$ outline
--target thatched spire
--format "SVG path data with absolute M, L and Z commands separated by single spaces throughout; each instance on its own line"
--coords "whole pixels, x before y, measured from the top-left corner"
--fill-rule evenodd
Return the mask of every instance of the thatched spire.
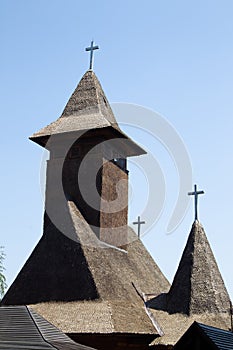
M 31 139 L 51 151 L 47 166 L 47 173 L 44 228 L 42 237 L 2 300 L 1 305 L 15 305 L 30 304 L 44 317 L 64 332 L 79 335 L 92 334 L 114 334 L 124 333 L 129 335 L 129 343 L 131 335 L 142 337 L 147 344 L 160 334 L 159 329 L 148 313 L 138 291 L 147 294 L 155 293 L 159 294 L 169 289 L 170 285 L 137 236 L 127 225 L 127 215 L 128 191 L 122 185 L 120 193 L 124 206 L 115 211 L 107 211 L 105 206 L 117 200 L 116 185 L 121 182 L 128 183 L 128 172 L 126 166 L 126 157 L 146 153 L 120 130 L 102 89 L 93 71 L 87 71 L 68 102 L 60 118 L 33 135 Z M 95 189 L 98 195 L 93 207 L 91 200 Z M 113 145 L 104 142 L 112 139 L 117 143 Z M 89 156 L 93 147 L 96 152 Z M 85 134 L 79 135 L 83 130 Z
M 88 70 L 82 78 L 68 101 L 60 117 L 55 121 L 33 134 L 30 138 L 33 141 L 44 147 L 48 147 L 48 141 L 51 136 L 70 137 L 70 134 L 78 133 L 78 137 L 80 137 L 80 133 L 97 130 L 95 131 L 99 133 L 104 130 L 105 133 L 108 132 L 108 138 L 118 137 L 120 142 L 125 139 L 123 147 L 127 156 L 141 155 L 146 153 L 140 146 L 135 143 L 125 134 L 121 130 L 118 125 L 109 103 L 100 83 L 95 74 L 92 70 Z
M 118 124 L 114 116 L 106 96 L 104 92 L 98 79 L 95 74 L 92 70 L 88 70 L 84 75 L 77 86 L 75 90 L 71 96 L 61 116 L 62 117 L 69 117 L 73 116 L 76 117 L 84 114 L 93 116 L 93 118 L 95 114 L 101 115 L 106 119 L 106 123 L 113 124 Z
M 36 142 L 37 137 L 51 136 L 53 134 L 57 134 L 81 130 L 106 127 L 113 125 L 117 125 L 114 115 L 101 86 L 94 72 L 89 69 L 82 78 L 68 101 L 60 117 L 54 122 L 53 122 L 32 135 L 31 139 Z
M 177 271 L 170 290 L 167 296 L 167 311 L 170 313 L 183 313 L 188 315 L 195 314 L 201 314 L 206 312 L 211 313 L 222 313 L 227 312 L 229 305 L 229 297 L 212 251 L 203 228 L 201 224 L 196 220 L 193 225 Z

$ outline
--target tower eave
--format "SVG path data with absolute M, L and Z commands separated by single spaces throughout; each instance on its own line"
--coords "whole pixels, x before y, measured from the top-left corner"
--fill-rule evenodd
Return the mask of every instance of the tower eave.
M 120 130 L 118 126 L 114 127 L 112 125 L 105 127 L 97 127 L 93 129 L 89 129 L 66 131 L 67 132 L 45 133 L 39 132 L 32 135 L 29 139 L 34 142 L 47 149 L 50 150 L 51 146 L 55 142 L 59 142 L 62 140 L 70 138 L 75 141 L 82 137 L 82 138 L 86 138 L 90 137 L 97 136 L 101 137 L 103 141 L 113 139 L 117 139 L 118 145 L 121 150 L 123 155 L 127 157 L 133 156 L 137 156 L 142 155 L 147 153 L 143 148 L 136 143 L 124 133 Z

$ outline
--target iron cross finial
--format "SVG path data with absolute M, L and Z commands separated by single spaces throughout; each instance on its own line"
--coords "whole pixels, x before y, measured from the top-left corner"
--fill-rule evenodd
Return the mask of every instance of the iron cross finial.
M 197 185 L 195 183 L 194 187 L 194 191 L 193 192 L 189 192 L 188 195 L 193 195 L 194 197 L 194 202 L 195 216 L 195 220 L 198 220 L 198 195 L 203 194 L 204 194 L 204 191 L 202 190 L 198 191 L 197 189 Z
M 141 225 L 146 223 L 144 222 L 146 221 L 140 221 L 140 216 L 138 216 L 138 220 L 135 222 L 133 222 L 134 225 L 138 225 L 138 238 L 140 238 L 140 233 Z
M 89 69 L 92 70 L 93 68 L 93 51 L 99 49 L 99 46 L 95 45 L 97 46 L 94 46 L 94 42 L 92 39 L 91 44 L 91 46 L 86 48 L 85 50 L 88 51 L 90 51 L 90 64 Z

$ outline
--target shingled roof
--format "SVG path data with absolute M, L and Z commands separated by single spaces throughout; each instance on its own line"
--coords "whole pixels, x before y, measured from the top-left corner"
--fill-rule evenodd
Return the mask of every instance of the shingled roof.
M 118 129 L 117 123 L 110 106 L 99 82 L 95 74 L 92 70 L 88 70 L 84 75 L 77 86 L 66 105 L 64 110 L 60 117 L 60 118 L 32 135 L 31 139 L 33 140 L 36 138 L 44 136 L 49 136 L 53 134 L 64 133 L 74 131 L 94 129 L 99 128 L 103 128 L 111 126 Z
M 207 238 L 203 226 L 196 220 L 193 225 L 171 287 L 168 293 L 163 293 L 152 299 L 147 302 L 147 306 L 152 309 L 152 313 L 159 323 L 165 335 L 153 343 L 156 345 L 162 344 L 173 345 L 194 321 L 210 324 L 209 325 L 228 329 L 230 326 L 230 320 L 229 313 L 230 299 L 225 286 L 212 251 Z
M 50 350 L 54 349 L 63 350 L 94 350 L 93 348 L 87 347 L 76 343 L 58 329 L 36 313 L 36 312 L 24 306 L 10 306 L 6 307 L 0 307 L 0 350 L 13 349 L 18 349 L 28 350 L 32 349 L 37 350 Z
M 119 127 L 116 120 L 109 103 L 105 95 L 100 83 L 95 74 L 92 70 L 88 70 L 82 78 L 71 96 L 60 117 L 55 121 L 33 134 L 30 138 L 33 141 L 44 147 L 48 147 L 46 145 L 50 137 L 56 135 L 63 135 L 71 133 L 79 133 L 79 135 L 90 130 L 98 130 L 103 129 L 110 130 L 112 137 L 117 137 L 125 140 L 124 146 L 127 146 L 127 156 L 144 154 L 146 153 L 143 149 L 129 138 Z
M 159 324 L 164 334 L 163 336 L 155 339 L 152 343 L 152 349 L 161 349 L 161 346 L 168 346 L 168 348 L 172 348 L 180 338 L 184 334 L 194 321 L 208 324 L 214 327 L 222 328 L 227 330 L 230 329 L 230 318 L 229 314 L 225 313 L 217 313 L 219 314 L 205 312 L 201 314 L 194 314 L 189 316 L 181 313 L 171 314 L 165 311 L 150 309 L 155 318 Z
M 69 216 L 71 229 L 76 235 L 76 241 L 67 237 L 59 231 L 53 223 L 48 224 L 45 233 L 4 297 L 1 305 L 10 305 L 29 304 L 41 315 L 65 332 L 80 332 L 90 330 L 94 332 L 124 332 L 155 334 L 159 333 L 146 313 L 144 304 L 134 287 L 145 293 L 160 293 L 168 290 L 169 284 L 164 276 L 134 232 L 129 228 L 131 239 L 124 249 L 104 246 L 97 238 L 73 202 L 68 202 L 65 212 Z M 74 317 L 78 317 L 78 321 L 74 322 Z M 77 315 L 82 315 L 82 320 Z
M 154 299 L 149 302 L 152 307 L 166 311 L 170 313 L 181 313 L 189 315 L 194 314 L 201 314 L 206 312 L 213 313 L 226 313 L 229 308 L 229 303 L 230 299 L 216 261 L 210 246 L 203 227 L 198 221 L 194 221 L 193 225 L 171 287 L 168 294 L 163 294 Z
M 120 333 L 148 335 L 153 338 L 161 334 L 153 317 L 149 314 L 141 297 L 141 293 L 160 293 L 169 289 L 170 285 L 158 267 L 133 230 L 124 227 L 124 243 L 118 248 L 100 241 L 83 216 L 72 196 L 57 201 L 57 186 L 49 195 L 51 206 L 46 201 L 43 235 L 39 242 L 5 295 L 2 301 L 1 305 L 29 305 L 41 315 L 65 332 L 70 333 Z M 60 118 L 33 135 L 31 139 L 44 147 L 50 136 L 69 138 L 77 132 L 90 130 L 99 141 L 98 136 L 113 138 L 117 135 L 126 139 L 128 143 L 125 156 L 141 154 L 145 152 L 122 132 L 119 127 L 100 84 L 93 71 L 87 71 L 84 75 L 67 104 Z M 61 219 L 61 228 L 56 225 L 51 214 L 53 210 Z M 47 182 L 47 186 L 54 187 L 54 181 Z M 55 142 L 59 147 L 63 147 L 63 143 Z M 57 158 L 53 160 L 57 165 Z M 82 141 L 87 142 L 85 137 Z M 117 229 L 122 230 L 120 225 Z
M 196 220 L 193 225 L 177 271 L 170 290 L 167 296 L 167 311 L 171 313 L 200 314 L 205 312 L 222 313 L 226 312 L 229 308 L 229 301 L 230 299 L 216 261 L 203 228 L 201 224 Z

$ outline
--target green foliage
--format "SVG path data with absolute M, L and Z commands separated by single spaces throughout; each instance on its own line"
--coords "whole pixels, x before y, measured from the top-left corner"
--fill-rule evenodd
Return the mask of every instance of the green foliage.
M 5 290 L 7 286 L 6 283 L 6 279 L 4 275 L 4 271 L 5 269 L 3 263 L 5 258 L 5 254 L 3 250 L 3 247 L 0 247 L 0 301 L 1 299 L 1 298 L 4 294 Z

